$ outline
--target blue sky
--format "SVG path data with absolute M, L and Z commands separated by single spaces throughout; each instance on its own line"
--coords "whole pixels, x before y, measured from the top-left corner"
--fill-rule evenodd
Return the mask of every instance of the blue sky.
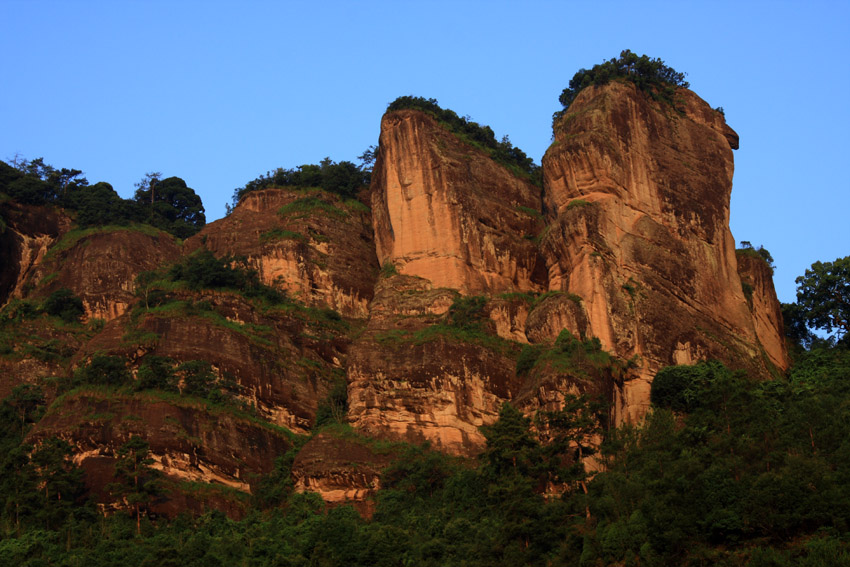
M 775 280 L 780 301 L 794 301 L 796 277 L 817 260 L 830 261 L 850 254 L 850 141 L 850 1 L 817 2 L 351 2 L 89 2 L 0 0 L 3 16 L 0 51 L 4 79 L 0 91 L 0 159 L 44 157 L 49 165 L 82 169 L 90 182 L 107 181 L 124 197 L 132 196 L 133 185 L 149 170 L 182 177 L 203 199 L 209 221 L 221 217 L 234 189 L 270 169 L 317 162 L 324 157 L 352 161 L 378 139 L 380 118 L 390 100 L 406 94 L 437 98 L 441 105 L 492 127 L 539 162 L 551 139 L 551 113 L 559 109 L 558 96 L 577 70 L 618 55 L 623 48 L 658 58 L 687 75 L 693 90 L 714 106 L 724 106 L 728 122 L 741 136 L 732 199 L 731 227 L 735 238 L 766 246 L 777 261 Z

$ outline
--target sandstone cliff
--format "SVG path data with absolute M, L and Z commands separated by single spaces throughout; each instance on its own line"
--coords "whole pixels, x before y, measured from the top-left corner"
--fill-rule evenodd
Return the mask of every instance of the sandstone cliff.
M 74 371 L 98 355 L 119 356 L 133 375 L 156 355 L 177 364 L 205 360 L 227 399 L 222 403 L 180 393 L 135 392 L 133 386 L 100 389 L 87 386 L 59 397 L 28 438 L 32 443 L 56 434 L 74 443 L 90 489 L 107 505 L 115 450 L 133 434 L 149 441 L 157 465 L 177 488 L 161 513 L 203 509 L 204 501 L 238 518 L 259 477 L 272 471 L 276 458 L 304 442 L 291 467 L 296 490 L 319 492 L 329 504 L 354 503 L 367 515 L 382 472 L 402 444 L 428 442 L 436 449 L 468 457 L 479 453 L 486 443 L 480 427 L 494 423 L 504 402 L 510 402 L 527 414 L 564 409 L 576 395 L 589 394 L 606 402 L 594 417 L 604 426 L 639 420 L 648 408 L 650 382 L 660 367 L 715 358 L 762 378 L 787 367 L 782 321 L 769 267 L 761 259 L 736 254 L 728 223 L 734 149 L 739 140 L 720 115 L 690 91 L 679 89 L 675 107 L 652 99 L 629 83 L 616 82 L 583 90 L 555 125 L 555 140 L 544 157 L 542 190 L 451 132 L 427 112 L 404 110 L 387 113 L 382 119 L 380 146 L 370 189 L 372 208 L 317 189 L 266 189 L 247 193 L 232 213 L 181 244 L 158 230 L 138 228 L 71 231 L 71 220 L 60 212 L 3 203 L 4 231 L 0 236 L 0 301 L 31 299 L 30 314 L 5 312 L 0 340 L 0 395 L 23 383 L 41 385 L 50 403 L 59 391 L 69 391 Z M 134 293 L 137 274 L 166 267 L 202 247 L 220 257 L 243 256 L 265 284 L 286 292 L 288 299 L 270 303 L 233 291 L 195 290 L 169 280 L 152 303 Z M 88 323 L 65 323 L 37 311 L 38 302 L 62 286 L 82 298 Z M 316 429 L 317 417 L 341 379 L 347 387 L 347 423 Z
M 776 328 L 758 334 L 740 284 L 732 236 L 728 225 L 733 166 L 732 152 L 739 140 L 720 115 L 689 90 L 678 90 L 676 108 L 649 98 L 630 83 L 616 82 L 583 90 L 555 126 L 555 141 L 544 156 L 545 198 L 552 224 L 541 245 L 549 270 L 549 288 L 568 291 L 582 297 L 587 311 L 590 333 L 600 338 L 604 346 L 622 358 L 641 357 L 639 374 L 625 383 L 623 410 L 628 418 L 637 419 L 647 410 L 650 380 L 661 366 L 717 358 L 767 377 L 770 369 L 762 362 L 760 336 L 772 346 L 782 331 Z M 784 357 L 776 352 L 772 363 L 785 367 Z
M 460 141 L 428 114 L 413 109 L 386 113 L 381 122 L 380 149 L 374 170 L 372 202 L 376 248 L 379 262 L 394 264 L 401 273 L 426 278 L 436 287 L 449 287 L 470 294 L 542 290 L 544 282 L 543 264 L 531 239 L 536 236 L 540 228 L 537 216 L 541 210 L 540 189 L 494 162 L 484 153 Z
M 0 203 L 0 227 L 0 267 L 0 306 L 4 305 L 11 299 L 24 297 L 29 291 L 34 270 L 40 265 L 50 246 L 63 234 L 71 229 L 71 219 L 60 211 L 47 207 L 22 205 L 12 202 Z

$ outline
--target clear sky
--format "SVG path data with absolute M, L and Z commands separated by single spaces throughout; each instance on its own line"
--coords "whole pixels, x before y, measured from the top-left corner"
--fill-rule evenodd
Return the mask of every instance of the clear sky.
M 182 177 L 203 198 L 209 222 L 222 216 L 235 188 L 269 170 L 332 159 L 352 161 L 378 139 L 380 117 L 391 100 L 406 93 L 428 97 L 505 135 L 538 162 L 551 141 L 551 114 L 559 108 L 557 97 L 577 70 L 617 56 L 623 48 L 661 59 L 677 70 L 687 72 L 692 89 L 713 106 L 724 106 L 728 123 L 740 134 L 731 209 L 731 228 L 736 239 L 764 245 L 777 261 L 775 281 L 780 301 L 794 301 L 796 277 L 817 260 L 830 261 L 850 254 L 850 1 L 582 2 L 404 2 L 354 2 L 78 1 L 0 0 L 0 65 L 0 159 L 43 157 L 52 166 L 82 169 L 90 182 L 107 181 L 124 197 L 132 196 L 134 184 L 149 170 Z

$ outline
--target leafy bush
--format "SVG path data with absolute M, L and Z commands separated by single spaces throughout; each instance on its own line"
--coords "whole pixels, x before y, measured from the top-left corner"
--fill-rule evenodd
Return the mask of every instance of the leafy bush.
M 468 330 L 478 330 L 486 317 L 484 309 L 487 303 L 487 298 L 483 296 L 471 296 L 467 297 L 458 297 L 449 308 L 447 315 L 447 320 L 448 324 L 459 329 Z
M 772 275 L 775 271 L 775 266 L 773 257 L 767 249 L 760 245 L 756 248 L 748 241 L 741 241 L 741 248 L 736 249 L 736 256 L 746 256 L 759 259 L 765 262 L 770 269 Z
M 292 169 L 278 168 L 247 183 L 244 187 L 236 188 L 233 195 L 233 206 L 237 205 L 244 195 L 252 191 L 273 187 L 284 187 L 317 188 L 349 198 L 354 198 L 361 189 L 369 185 L 371 178 L 371 173 L 369 169 L 359 167 L 348 161 L 334 162 L 329 158 L 325 158 L 318 164 L 305 164 Z
M 343 423 L 348 410 L 347 381 L 343 378 L 337 378 L 333 383 L 332 387 L 326 398 L 318 405 L 316 416 L 316 427 L 333 423 Z
M 75 296 L 71 290 L 67 288 L 60 288 L 52 293 L 45 301 L 43 307 L 44 311 L 50 315 L 59 317 L 64 321 L 68 323 L 77 322 L 83 316 L 85 312 L 82 301 L 79 297 Z
M 632 82 L 640 89 L 655 98 L 672 104 L 676 87 L 688 88 L 689 84 L 685 79 L 685 73 L 679 73 L 659 59 L 651 59 L 645 55 L 639 56 L 629 50 L 623 50 L 618 58 L 613 58 L 600 64 L 595 65 L 590 69 L 581 69 L 575 74 L 558 99 L 564 108 L 553 115 L 553 122 L 565 113 L 576 97 L 584 88 L 594 85 L 601 85 L 614 80 L 627 80 Z
M 117 356 L 95 355 L 88 364 L 77 369 L 74 375 L 74 382 L 78 384 L 85 384 L 109 386 L 119 386 L 127 384 L 131 381 L 131 376 L 126 366 L 126 362 L 124 358 Z
M 152 355 L 145 357 L 143 362 L 138 371 L 135 387 L 136 390 L 156 389 L 166 391 L 177 392 L 177 378 L 174 372 L 174 361 L 170 358 Z

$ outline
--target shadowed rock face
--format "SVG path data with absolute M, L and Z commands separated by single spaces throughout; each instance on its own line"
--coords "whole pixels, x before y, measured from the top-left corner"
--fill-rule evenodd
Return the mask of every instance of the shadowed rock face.
M 671 364 L 686 364 L 713 357 L 767 376 L 757 332 L 740 284 L 732 235 L 728 223 L 733 164 L 732 149 L 737 147 L 737 136 L 724 122 L 722 116 L 691 92 L 681 88 L 677 93 L 677 110 L 649 98 L 628 83 L 615 82 L 583 90 L 555 127 L 555 141 L 543 158 L 546 204 L 553 222 L 541 245 L 549 268 L 549 288 L 568 291 L 582 297 L 587 313 L 590 333 L 600 338 L 604 346 L 624 359 L 638 355 L 643 363 L 637 377 L 625 383 L 625 417 L 638 419 L 648 407 L 650 379 L 660 367 Z M 780 329 L 761 333 L 776 336 Z M 777 354 L 774 363 L 785 360 Z
M 366 317 L 378 268 L 374 247 L 370 214 L 365 206 L 353 200 L 343 201 L 336 196 L 320 190 L 267 189 L 248 193 L 230 215 L 206 226 L 200 233 L 186 241 L 187 253 L 204 245 L 218 256 L 229 255 L 245 257 L 258 272 L 263 283 L 280 288 L 309 305 L 329 307 L 348 317 Z
M 181 252 L 180 246 L 171 235 L 151 229 L 151 234 L 130 228 L 99 231 L 71 241 L 66 248 L 63 240 L 57 243 L 61 250 L 51 250 L 35 272 L 33 280 L 39 284 L 35 292 L 38 296 L 45 296 L 60 288 L 67 288 L 82 299 L 86 318 L 97 318 L 109 321 L 123 314 L 135 300 L 136 277 L 143 271 L 154 270 L 179 260 Z
M 41 263 L 49 247 L 63 234 L 70 230 L 72 220 L 60 211 L 47 207 L 22 205 L 11 202 L 0 204 L 0 216 L 6 228 L 0 233 L 0 306 L 5 305 L 10 299 L 23 298 L 29 291 L 26 284 L 31 281 L 34 271 Z
M 319 493 L 328 505 L 352 504 L 364 517 L 370 517 L 374 513 L 375 503 L 371 498 L 380 487 L 380 479 L 383 469 L 388 466 L 397 455 L 397 451 L 377 449 L 365 439 L 355 436 L 343 437 L 331 430 L 319 434 L 310 439 L 301 449 L 293 462 L 292 473 L 296 491 L 303 492 L 307 491 Z
M 540 226 L 536 213 L 541 210 L 540 189 L 516 176 L 481 152 L 462 142 L 442 127 L 431 116 L 419 111 L 405 110 L 385 114 L 381 126 L 380 149 L 373 176 L 372 193 L 375 238 L 379 263 L 391 262 L 401 273 L 429 279 L 435 287 L 449 287 L 467 294 L 542 290 L 545 278 L 542 262 L 531 239 L 539 232 Z
M 273 468 L 275 458 L 292 447 L 292 442 L 285 432 L 224 412 L 212 410 L 197 402 L 181 404 L 158 399 L 155 395 L 147 397 L 131 397 L 113 393 L 85 392 L 60 399 L 28 435 L 28 442 L 37 443 L 42 439 L 54 436 L 66 439 L 76 447 L 75 462 L 87 472 L 87 484 L 101 502 L 111 501 L 106 486 L 113 481 L 115 455 L 118 448 L 133 436 L 142 437 L 149 445 L 155 468 L 163 472 L 169 480 L 211 483 L 222 485 L 244 492 L 250 492 L 252 484 Z M 223 501 L 221 508 L 228 509 Z
M 787 368 L 790 364 L 784 337 L 784 324 L 780 306 L 777 300 L 772 275 L 772 271 L 765 261 L 751 256 L 738 254 L 738 271 L 743 285 L 749 285 L 752 292 L 748 300 L 753 317 L 756 333 L 760 343 L 772 363 L 780 368 Z

